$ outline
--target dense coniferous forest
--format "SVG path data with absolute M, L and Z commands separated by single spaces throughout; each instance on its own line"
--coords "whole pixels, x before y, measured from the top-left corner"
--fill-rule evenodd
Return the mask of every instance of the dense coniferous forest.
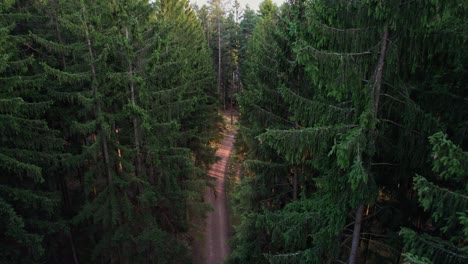
M 142 0 L 91 1 L 79 0 L 21 1 L 1 1 L 1 71 L 0 132 L 1 136 L 0 167 L 0 208 L 1 216 L 0 263 L 181 263 L 190 261 L 187 236 L 191 218 L 204 213 L 208 207 L 203 204 L 201 192 L 206 180 L 205 170 L 214 160 L 214 151 L 209 144 L 217 132 L 215 73 L 201 23 L 187 1 L 164 0 L 153 3 Z
M 240 219 L 235 231 L 229 263 L 403 263 L 466 263 L 468 259 L 467 207 L 468 127 L 467 17 L 468 5 L 459 1 L 319 1 L 292 0 L 278 9 L 267 0 L 263 3 L 240 70 L 243 88 L 239 96 L 241 119 L 238 149 L 245 169 L 235 195 L 236 213 Z
M 191 263 L 197 223 L 211 207 L 204 202 L 203 191 L 210 186 L 207 171 L 216 160 L 214 144 L 222 127 L 219 112 L 239 112 L 235 162 L 239 163 L 240 174 L 229 197 L 233 208 L 233 231 L 227 263 L 468 263 L 468 4 L 463 1 L 411 0 L 290 0 L 280 6 L 266 0 L 255 10 L 234 1 L 212 0 L 200 7 L 185 0 L 1 0 L 0 9 L 0 263 Z

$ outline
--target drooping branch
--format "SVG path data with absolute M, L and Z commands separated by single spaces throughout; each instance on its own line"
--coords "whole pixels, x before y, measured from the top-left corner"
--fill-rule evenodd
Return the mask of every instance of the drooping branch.
M 330 31 L 343 32 L 361 32 L 368 31 L 368 30 L 376 28 L 377 27 L 359 28 L 337 28 L 329 26 L 325 24 L 320 24 L 321 27 L 325 29 L 332 30 Z
M 364 51 L 360 52 L 342 53 L 338 52 L 332 52 L 322 51 L 315 48 L 311 46 L 309 46 L 302 48 L 305 50 L 310 50 L 318 54 L 332 56 L 348 57 L 357 56 L 370 55 L 372 54 L 371 50 Z

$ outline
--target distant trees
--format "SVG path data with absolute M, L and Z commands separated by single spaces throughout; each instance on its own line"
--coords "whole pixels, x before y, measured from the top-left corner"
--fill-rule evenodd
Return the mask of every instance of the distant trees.
M 124 1 L 26 1 L 8 1 L 0 5 L 1 40 L 0 81 L 2 85 L 0 104 L 0 168 L 1 243 L 0 262 L 29 263 L 41 262 L 62 263 L 97 262 L 168 263 L 188 261 L 189 257 L 182 234 L 187 234 L 192 216 L 203 214 L 206 210 L 201 194 L 206 182 L 205 170 L 214 160 L 214 151 L 209 144 L 216 132 L 216 103 L 215 76 L 202 26 L 187 1 L 169 0 L 151 4 L 144 0 Z
M 267 1 L 262 4 L 263 15 L 254 32 L 242 72 L 244 88 L 240 96 L 242 148 L 247 156 L 244 164 L 247 170 L 238 189 L 237 207 L 242 220 L 236 230 L 231 261 L 235 263 L 253 262 L 260 263 L 321 263 L 339 260 L 357 263 L 368 261 L 398 261 L 402 248 L 401 225 L 421 231 L 427 229 L 427 217 L 416 205 L 417 195 L 413 188 L 420 192 L 428 187 L 418 177 L 414 186 L 412 179 L 415 174 L 430 175 L 429 165 L 430 145 L 427 139 L 438 131 L 445 131 L 462 146 L 466 146 L 466 120 L 459 114 L 467 111 L 461 106 L 466 104 L 466 53 L 462 47 L 466 40 L 465 31 L 457 25 L 465 18 L 460 9 L 467 8 L 454 2 L 370 1 L 359 2 L 313 1 L 292 1 L 277 11 Z M 434 260 L 441 259 L 426 247 L 420 251 L 413 247 L 416 243 L 405 230 L 405 251 Z M 459 247 L 464 244 L 458 238 L 461 234 L 447 233 Z M 456 213 L 467 209 L 465 204 L 447 214 L 457 218 Z M 467 249 L 457 249 L 458 259 L 464 259 Z
M 239 50 L 243 48 L 241 42 L 243 35 L 241 32 L 240 24 L 243 17 L 243 11 L 238 0 L 230 1 L 224 1 L 214 0 L 205 5 L 199 7 L 197 13 L 205 30 L 208 43 L 213 55 L 213 62 L 217 69 L 217 79 L 218 91 L 220 102 L 224 110 L 229 109 L 236 101 L 235 97 L 241 86 L 241 82 L 239 76 L 239 65 L 240 59 L 239 54 Z

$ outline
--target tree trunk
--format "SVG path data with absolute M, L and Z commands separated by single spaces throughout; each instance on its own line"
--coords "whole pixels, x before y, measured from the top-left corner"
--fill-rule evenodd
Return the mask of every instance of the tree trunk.
M 230 124 L 233 125 L 233 100 L 231 96 L 230 101 Z
M 374 106 L 375 116 L 378 116 L 379 100 L 381 91 L 383 71 L 385 62 L 385 58 L 387 49 L 388 37 L 389 33 L 388 26 L 388 22 L 387 22 L 381 41 L 381 48 L 379 57 L 377 65 L 375 72 L 375 84 L 371 94 L 374 101 Z M 360 239 L 360 231 L 364 208 L 364 203 L 361 203 L 358 207 L 356 213 L 352 244 L 349 261 L 349 264 L 354 264 L 356 259 L 357 251 Z
M 294 170 L 293 187 L 293 200 L 297 200 L 298 183 L 297 168 L 297 166 L 294 166 Z
M 85 28 L 85 33 L 86 41 L 90 58 L 90 65 L 92 76 L 92 91 L 95 98 L 97 97 L 97 77 L 96 70 L 94 62 L 94 55 L 92 47 L 92 43 L 89 32 L 86 16 L 86 10 L 83 1 L 81 2 L 83 21 Z M 102 149 L 105 163 L 106 167 L 107 183 L 110 184 L 112 183 L 112 176 L 108 146 L 107 140 L 107 136 L 103 133 L 101 124 L 97 124 L 97 133 L 101 136 L 102 144 Z M 100 101 L 96 100 L 96 104 L 95 115 L 96 119 L 101 113 Z
M 65 179 L 65 174 L 61 174 L 63 175 L 60 175 L 58 180 L 60 184 L 60 188 L 62 193 L 62 197 L 65 210 L 64 208 L 64 210 L 67 214 L 73 211 L 71 201 L 70 194 L 67 183 Z
M 218 26 L 217 24 L 218 38 L 218 87 L 218 91 L 224 98 L 223 97 L 223 102 L 224 110 L 226 110 L 225 98 L 224 91 L 221 91 L 221 73 L 222 67 L 221 65 L 222 61 L 221 54 L 222 56 L 221 47 L 221 27 L 220 14 L 218 14 L 218 18 L 217 20 Z
M 353 233 L 351 251 L 349 259 L 349 264 L 355 264 L 356 262 L 357 250 L 359 245 L 360 237 L 360 233 L 364 208 L 364 204 L 362 202 L 358 207 L 356 213 L 354 228 Z
M 387 49 L 388 37 L 389 33 L 388 26 L 388 21 L 387 24 L 385 28 L 381 42 L 381 47 L 380 54 L 379 58 L 375 75 L 375 86 L 373 90 L 373 93 L 375 112 L 376 117 L 378 113 L 379 102 L 381 90 L 382 82 L 383 71 L 385 62 L 385 58 Z
M 80 191 L 82 195 L 86 196 L 86 193 L 84 185 L 85 179 L 84 180 L 84 175 L 82 171 L 82 167 L 80 167 L 82 166 L 78 167 L 77 172 L 79 177 L 80 187 Z
M 71 232 L 72 232 L 71 230 L 68 232 L 67 233 L 69 240 L 72 251 L 73 259 L 75 264 L 79 264 L 78 257 L 77 259 L 76 249 L 73 237 Z
M 236 81 L 235 76 L 236 72 L 234 71 L 232 75 L 232 90 L 230 98 L 230 124 L 233 125 L 233 101 L 234 91 L 236 91 L 235 86 L 236 88 Z
M 365 215 L 367 219 L 365 220 L 363 230 L 363 234 L 366 230 L 368 233 L 364 243 L 365 243 L 365 247 L 363 257 L 364 257 L 363 262 L 363 264 L 366 264 L 368 256 L 370 243 L 372 239 L 371 224 L 372 224 L 369 217 L 374 211 L 374 209 L 369 206 L 371 205 L 368 205 L 367 208 Z
M 133 116 L 132 120 L 133 124 L 134 139 L 134 143 L 136 150 L 136 166 L 135 176 L 137 177 L 141 174 L 142 168 L 141 156 L 140 151 L 140 144 L 139 133 L 140 135 L 138 120 L 136 116 Z M 136 89 L 135 84 L 133 78 L 133 67 L 131 62 L 129 62 L 128 68 L 128 72 L 130 81 L 131 100 L 132 106 L 136 106 Z M 127 40 L 129 41 L 129 34 L 128 27 L 125 27 L 125 34 Z

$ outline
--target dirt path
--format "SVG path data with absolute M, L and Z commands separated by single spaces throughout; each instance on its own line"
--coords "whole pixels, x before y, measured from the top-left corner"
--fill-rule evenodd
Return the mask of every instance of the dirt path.
M 230 228 L 229 226 L 225 188 L 226 187 L 227 169 L 228 161 L 232 151 L 233 147 L 235 132 L 230 132 L 229 134 L 225 134 L 222 142 L 216 154 L 220 159 L 217 163 L 212 166 L 208 174 L 215 179 L 212 182 L 216 190 L 208 187 L 204 194 L 205 202 L 212 205 L 214 211 L 208 213 L 207 215 L 204 236 L 204 241 L 195 246 L 196 255 L 200 255 L 194 259 L 194 264 L 221 264 L 229 253 L 228 239 L 228 235 Z

